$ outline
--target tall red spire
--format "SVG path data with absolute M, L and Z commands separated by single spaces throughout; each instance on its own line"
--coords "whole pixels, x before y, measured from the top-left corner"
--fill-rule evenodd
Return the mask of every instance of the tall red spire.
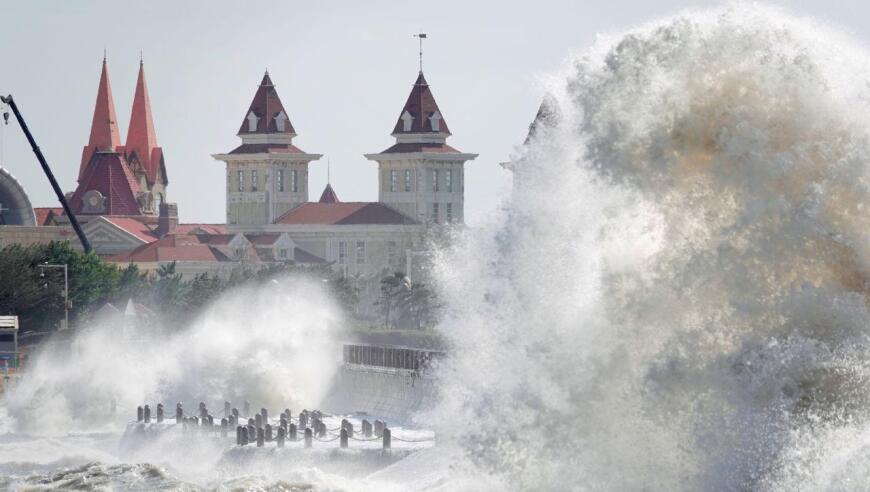
M 154 126 L 150 104 L 150 100 L 145 79 L 143 63 L 140 59 L 140 66 L 126 142 L 125 147 L 127 153 L 128 161 L 132 161 L 134 154 L 145 171 L 149 184 L 155 181 L 158 169 L 160 165 L 159 154 L 154 151 L 158 149 L 156 132 Z
M 95 151 L 108 152 L 115 152 L 120 145 L 120 139 L 116 115 L 108 73 L 106 57 L 103 58 L 102 70 L 88 144 L 84 149 L 80 166 L 79 179 L 83 176 L 86 167 Z
M 450 132 L 424 76 L 421 70 L 401 112 L 394 128 L 393 134 L 414 133 L 441 133 L 449 135 Z

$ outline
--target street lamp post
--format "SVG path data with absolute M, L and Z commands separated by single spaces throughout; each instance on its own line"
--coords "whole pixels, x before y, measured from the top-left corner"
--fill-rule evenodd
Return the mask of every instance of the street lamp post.
M 40 278 L 44 280 L 45 276 L 43 269 L 48 268 L 62 268 L 64 273 L 64 323 L 61 329 L 63 330 L 68 328 L 69 314 L 70 303 L 69 302 L 68 275 L 68 264 L 50 264 L 46 262 L 40 265 Z M 44 285 L 47 287 L 47 283 Z

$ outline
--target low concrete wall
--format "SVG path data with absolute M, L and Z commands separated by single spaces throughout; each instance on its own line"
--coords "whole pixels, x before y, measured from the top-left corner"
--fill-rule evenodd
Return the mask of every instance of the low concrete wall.
M 74 246 L 79 244 L 77 237 L 71 227 L 59 226 L 20 226 L 0 225 L 0 248 L 14 244 L 27 245 L 44 243 L 48 243 L 52 241 L 66 241 L 71 242 Z
M 322 406 L 325 411 L 337 414 L 366 413 L 376 418 L 382 418 L 391 423 L 414 424 L 416 415 L 432 407 L 435 401 L 437 388 L 434 381 L 431 377 L 419 374 L 415 371 L 353 364 L 344 364 L 335 377 L 330 392 Z

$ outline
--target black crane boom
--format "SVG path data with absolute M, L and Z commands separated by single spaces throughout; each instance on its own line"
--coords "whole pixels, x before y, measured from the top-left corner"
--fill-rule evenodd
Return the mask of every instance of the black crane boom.
M 85 253 L 89 253 L 92 249 L 88 240 L 82 230 L 51 170 L 40 149 L 37 145 L 12 96 L 0 96 L 0 101 L 9 105 L 33 150 L 34 153 L 57 196 L 67 216 L 83 247 Z M 8 113 L 4 113 L 5 124 L 8 123 Z

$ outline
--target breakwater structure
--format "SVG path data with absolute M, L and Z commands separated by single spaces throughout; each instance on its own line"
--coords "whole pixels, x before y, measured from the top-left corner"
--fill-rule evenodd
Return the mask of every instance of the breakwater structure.
M 332 463 L 354 473 L 369 472 L 400 460 L 412 453 L 435 445 L 435 434 L 431 431 L 392 425 L 380 419 L 371 420 L 362 415 L 331 415 L 318 410 L 303 410 L 294 415 L 288 407 L 274 415 L 266 407 L 252 412 L 250 403 L 246 401 L 240 410 L 225 401 L 222 411 L 212 413 L 204 402 L 200 402 L 196 412 L 186 412 L 183 404 L 179 401 L 171 415 L 160 402 L 153 407 L 147 403 L 136 408 L 136 420 L 128 424 L 120 444 L 121 454 L 134 459 L 140 451 L 151 449 L 201 449 L 205 446 L 220 453 L 218 461 L 224 469 L 255 463 L 271 462 L 279 466 L 290 460 L 294 463 Z
M 229 449 L 250 448 L 285 449 L 289 452 L 305 452 L 314 453 L 347 449 L 370 454 L 374 452 L 391 460 L 435 444 L 435 434 L 413 419 L 417 411 L 430 407 L 436 396 L 436 387 L 430 371 L 446 353 L 440 350 L 362 343 L 344 343 L 342 355 L 342 364 L 331 383 L 329 393 L 322 403 L 323 411 L 304 409 L 295 415 L 288 407 L 276 414 L 265 408 L 253 412 L 251 403 L 246 401 L 238 408 L 225 400 L 220 410 L 213 412 L 205 402 L 200 402 L 195 412 L 186 412 L 183 402 L 177 402 L 171 414 L 161 402 L 154 405 L 144 404 L 136 408 L 136 419 L 128 424 L 121 443 L 123 448 L 131 449 L 168 437 L 179 442 L 195 440 L 208 442 Z
M 330 390 L 322 405 L 334 413 L 367 414 L 405 424 L 413 424 L 414 416 L 420 411 L 431 407 L 437 395 L 437 387 L 431 371 L 446 354 L 443 350 L 390 345 L 359 343 L 344 343 L 343 348 L 342 365 L 336 374 Z

